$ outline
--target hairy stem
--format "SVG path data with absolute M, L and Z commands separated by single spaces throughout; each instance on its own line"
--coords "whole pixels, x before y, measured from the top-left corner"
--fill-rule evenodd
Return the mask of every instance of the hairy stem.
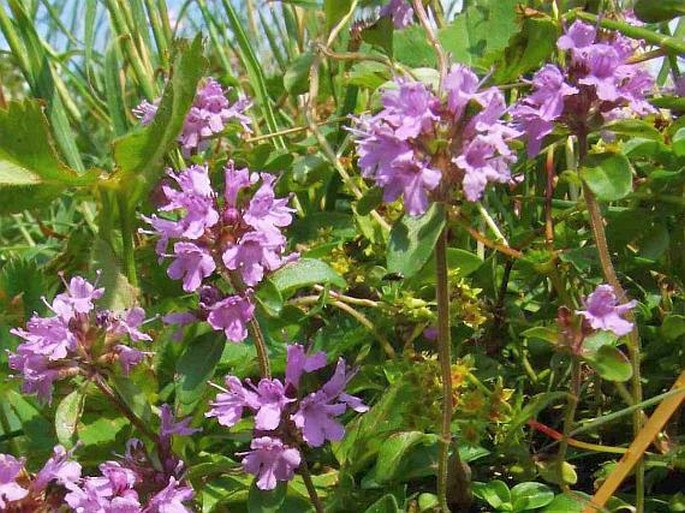
M 597 247 L 600 263 L 605 280 L 612 286 L 621 303 L 626 303 L 629 299 L 618 278 L 612 263 L 605 232 L 603 219 L 599 205 L 593 193 L 587 185 L 583 182 L 583 193 L 588 210 L 592 232 Z M 640 371 L 640 341 L 637 324 L 632 313 L 628 312 L 625 317 L 633 324 L 633 328 L 628 337 L 628 349 L 632 370 L 631 391 L 634 404 L 642 403 L 642 389 Z M 644 463 L 641 459 L 635 468 L 636 488 L 636 513 L 644 512 L 644 504 L 645 470 Z M 583 164 L 588 152 L 587 134 L 581 132 L 578 136 L 579 150 L 579 160 Z M 633 415 L 633 432 L 636 436 L 641 429 L 643 419 L 641 410 L 636 410 Z
M 271 377 L 271 368 L 264 336 L 258 321 L 254 317 L 250 320 L 249 327 L 255 341 L 255 347 L 257 352 L 257 356 L 260 369 L 260 373 L 262 377 L 270 379 Z
M 319 497 L 313 482 L 310 470 L 307 463 L 305 459 L 303 459 L 299 469 L 301 475 L 306 488 L 310 497 L 312 503 L 317 513 L 324 513 L 324 508 L 320 498 Z

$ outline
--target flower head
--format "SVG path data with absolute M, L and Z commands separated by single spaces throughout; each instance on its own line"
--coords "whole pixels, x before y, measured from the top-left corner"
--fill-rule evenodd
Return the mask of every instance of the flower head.
M 24 461 L 5 454 L 0 454 L 0 507 L 4 510 L 9 502 L 17 501 L 27 496 L 29 492 L 17 483 L 17 480 L 24 467 Z
M 400 29 L 406 28 L 408 26 L 412 23 L 414 13 L 413 9 L 407 0 L 390 0 L 387 4 L 381 8 L 380 15 L 391 17 L 395 28 Z
M 585 310 L 580 310 L 576 312 L 587 320 L 592 328 L 612 332 L 617 336 L 624 336 L 631 332 L 633 328 L 633 323 L 623 318 L 624 315 L 636 306 L 637 302 L 634 300 L 620 305 L 612 286 L 605 284 L 599 286 L 588 296 L 584 302 Z
M 249 452 L 242 453 L 243 458 L 242 463 L 246 472 L 257 476 L 257 487 L 262 490 L 273 490 L 277 485 L 278 481 L 288 481 L 293 478 L 294 472 L 299 466 L 301 462 L 301 455 L 297 449 L 284 444 L 280 439 L 267 436 L 252 439 Z

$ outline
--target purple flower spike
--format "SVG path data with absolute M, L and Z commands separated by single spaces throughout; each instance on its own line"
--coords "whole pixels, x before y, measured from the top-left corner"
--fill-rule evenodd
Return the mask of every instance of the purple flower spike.
M 277 379 L 261 379 L 255 390 L 258 395 L 259 406 L 255 418 L 255 425 L 256 429 L 265 431 L 274 430 L 278 427 L 281 421 L 282 413 L 287 404 L 296 401 L 285 396 L 285 388 L 281 382 Z
M 273 271 L 282 266 L 283 260 L 280 254 L 287 240 L 279 232 L 251 231 L 241 237 L 240 241 L 229 248 L 222 254 L 223 261 L 228 269 L 239 271 L 245 284 L 253 287 L 262 281 L 265 271 Z
M 194 495 L 194 491 L 191 487 L 183 485 L 173 477 L 170 477 L 168 485 L 149 500 L 148 505 L 140 513 L 192 513 L 193 509 L 189 506 L 182 504 L 193 499 Z
M 72 451 L 67 451 L 63 446 L 59 445 L 53 448 L 53 455 L 38 473 L 32 484 L 31 489 L 38 492 L 45 490 L 50 482 L 55 481 L 61 485 L 67 487 L 79 481 L 81 477 L 81 465 L 74 461 L 69 460 L 72 455 Z
M 287 206 L 289 198 L 276 198 L 273 186 L 276 176 L 265 173 L 261 173 L 262 185 L 255 193 L 250 202 L 249 206 L 245 212 L 243 218 L 245 222 L 256 230 L 266 232 L 275 232 L 279 233 L 280 228 L 288 226 L 292 223 L 292 214 L 296 210 Z
M 557 42 L 557 48 L 564 50 L 571 50 L 575 52 L 585 49 L 593 44 L 595 40 L 597 32 L 594 26 L 588 24 L 581 21 L 575 21 L 568 30 L 566 34 L 562 35 Z
M 381 8 L 380 15 L 391 17 L 395 28 L 400 29 L 406 28 L 412 23 L 414 12 L 412 7 L 407 0 L 389 0 L 388 4 L 387 4 Z
M 228 391 L 218 394 L 215 401 L 210 404 L 212 408 L 204 415 L 207 417 L 216 417 L 219 424 L 228 427 L 232 427 L 241 419 L 244 409 L 248 408 L 255 411 L 260 407 L 259 397 L 256 393 L 244 387 L 240 380 L 233 376 L 228 376 L 224 379 Z
M 246 339 L 248 334 L 247 326 L 248 322 L 252 319 L 254 311 L 254 306 L 249 299 L 239 296 L 230 296 L 212 305 L 207 319 L 210 325 L 216 330 L 223 330 L 230 341 L 235 342 L 240 342 Z
M 633 323 L 624 319 L 623 316 L 637 305 L 637 301 L 633 300 L 624 304 L 619 304 L 613 288 L 607 284 L 599 285 L 584 301 L 585 310 L 580 310 L 575 313 L 583 316 L 589 322 L 591 327 L 595 329 L 613 332 L 617 336 L 624 336 L 631 332 L 633 328 Z
M 200 286 L 203 279 L 209 276 L 215 271 L 216 267 L 215 261 L 209 253 L 204 249 L 190 242 L 178 242 L 174 244 L 175 259 L 169 267 L 167 271 L 170 278 L 183 280 L 183 289 L 187 292 L 191 292 L 197 290 Z
M 298 388 L 300 379 L 302 374 L 316 371 L 326 366 L 326 354 L 323 352 L 318 352 L 312 355 L 306 355 L 303 345 L 297 344 L 287 345 L 287 360 L 285 373 L 286 383 Z
M 203 431 L 199 428 L 192 428 L 188 426 L 192 421 L 192 417 L 188 417 L 177 421 L 172 410 L 171 406 L 167 404 L 163 404 L 160 408 L 160 416 L 161 420 L 160 433 L 160 439 L 168 442 L 173 435 L 184 436 L 189 436 L 201 431 Z
M 345 432 L 343 426 L 334 419 L 344 413 L 348 407 L 358 412 L 363 412 L 369 410 L 358 398 L 344 393 L 344 388 L 351 377 L 347 374 L 344 360 L 340 359 L 333 377 L 318 391 L 310 394 L 301 401 L 299 409 L 291 417 L 296 426 L 301 429 L 304 440 L 312 447 L 320 447 L 326 440 L 335 441 L 341 440 Z
M 28 490 L 22 487 L 16 482 L 17 478 L 24 468 L 24 460 L 17 459 L 10 455 L 0 454 L 0 509 L 4 510 L 8 503 L 22 499 L 28 495 Z
M 257 476 L 257 487 L 262 490 L 271 490 L 276 487 L 278 481 L 288 481 L 292 479 L 295 471 L 301 463 L 301 456 L 298 450 L 285 445 L 280 439 L 266 436 L 253 439 L 250 446 L 252 450 L 240 455 L 244 456 L 242 462 L 244 470 L 248 473 Z

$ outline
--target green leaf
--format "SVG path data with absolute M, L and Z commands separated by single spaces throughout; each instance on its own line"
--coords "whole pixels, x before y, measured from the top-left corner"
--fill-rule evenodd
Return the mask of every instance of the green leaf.
M 273 317 L 277 317 L 280 313 L 283 307 L 283 297 L 279 289 L 270 279 L 265 279 L 260 285 L 255 294 L 255 297 L 266 313 Z
M 432 67 L 436 65 L 436 59 L 435 52 L 427 40 L 423 28 L 417 25 L 413 25 L 400 31 L 395 31 L 393 38 L 393 53 L 394 59 L 410 67 Z
M 511 494 L 514 512 L 526 511 L 543 507 L 551 503 L 554 499 L 554 493 L 547 485 L 535 482 L 525 482 L 516 485 L 511 490 Z
M 609 345 L 605 345 L 600 347 L 596 353 L 590 353 L 583 356 L 604 380 L 619 382 L 626 382 L 632 375 L 632 368 L 630 363 L 626 356 L 617 348 Z
M 176 389 L 176 403 L 179 417 L 190 414 L 196 404 L 201 398 L 207 385 L 207 381 L 213 377 L 217 365 L 220 359 L 227 339 L 223 333 L 210 332 L 203 335 L 190 342 L 186 349 L 178 360 L 176 368 L 179 378 Z
M 95 180 L 95 174 L 78 175 L 75 171 L 62 162 L 54 146 L 53 140 L 40 102 L 39 101 L 10 102 L 5 109 L 0 109 L 0 213 L 4 214 L 45 205 L 57 197 L 66 187 L 87 185 Z
M 477 255 L 471 252 L 462 249 L 454 248 L 447 248 L 447 264 L 450 271 L 459 271 L 459 275 L 464 277 L 470 275 L 482 266 L 483 260 Z M 412 279 L 420 283 L 435 283 L 436 277 L 436 266 L 435 259 L 430 259 Z
M 394 481 L 398 477 L 397 472 L 401 467 L 400 465 L 409 452 L 416 446 L 428 442 L 434 442 L 434 437 L 418 431 L 404 432 L 396 433 L 387 438 L 381 447 L 377 458 L 374 473 L 375 481 L 381 484 Z
M 559 485 L 573 485 L 577 483 L 578 477 L 574 467 L 566 461 L 561 462 L 561 472 L 559 468 L 559 462 L 556 458 L 552 460 L 543 460 L 536 462 L 536 465 L 540 476 L 547 482 Z
M 632 173 L 630 164 L 627 158 L 621 154 L 613 153 L 591 154 L 587 160 L 585 167 L 581 169 L 580 173 L 582 178 L 599 200 L 606 201 L 615 201 L 623 198 L 632 192 Z
M 114 311 L 121 311 L 129 308 L 135 305 L 138 290 L 131 285 L 121 269 L 121 261 L 114 253 L 108 243 L 98 237 L 94 242 L 91 257 L 94 269 L 101 271 L 100 283 L 105 289 L 104 295 L 100 302 L 100 305 Z
M 299 95 L 308 92 L 309 88 L 309 76 L 312 63 L 314 59 L 314 55 L 309 51 L 300 55 L 290 64 L 283 77 L 283 84 L 286 90 L 293 95 Z
M 324 13 L 326 21 L 326 27 L 329 32 L 349 11 L 352 3 L 351 0 L 324 0 Z
M 72 448 L 75 442 L 74 438 L 76 433 L 79 420 L 84 407 L 85 399 L 84 388 L 78 388 L 66 396 L 58 405 L 55 412 L 55 429 L 57 438 L 60 443 L 68 449 Z
M 386 494 L 368 508 L 366 509 L 364 513 L 400 513 L 400 509 L 396 499 L 394 495 L 390 494 Z
M 363 216 L 367 215 L 382 203 L 383 191 L 380 187 L 372 187 L 361 197 L 357 203 L 356 208 L 357 214 Z
M 581 513 L 590 498 L 588 495 L 580 492 L 573 492 L 570 494 L 563 494 L 556 496 L 552 502 L 544 509 L 542 513 Z
M 653 123 L 640 119 L 620 119 L 607 124 L 602 127 L 603 130 L 608 130 L 616 134 L 632 137 L 637 137 L 654 141 L 663 142 L 663 135 L 655 128 Z
M 634 7 L 635 15 L 641 20 L 648 23 L 656 23 L 670 20 L 677 17 L 685 15 L 685 0 L 638 0 Z
M 520 0 L 481 0 L 477 2 L 471 2 L 467 8 L 457 16 L 453 23 L 441 29 L 438 36 L 446 51 L 450 52 L 454 61 L 471 66 L 482 65 L 482 58 L 488 54 L 503 49 L 508 45 L 510 37 L 519 30 L 516 23 L 516 7 Z
M 182 50 L 175 59 L 172 74 L 163 92 L 155 117 L 150 125 L 138 129 L 114 141 L 114 158 L 118 168 L 117 179 L 122 188 L 125 188 L 127 201 L 130 208 L 135 207 L 142 198 L 146 196 L 161 176 L 164 157 L 173 146 L 182 129 L 186 115 L 192 104 L 195 97 L 199 81 L 203 77 L 207 62 L 203 54 L 202 38 L 199 34 L 191 44 Z
M 672 138 L 672 148 L 673 152 L 676 156 L 681 157 L 685 156 L 685 128 L 680 128 L 675 133 Z
M 594 354 L 604 346 L 611 346 L 615 347 L 618 341 L 618 337 L 613 332 L 601 330 L 588 336 L 583 340 L 582 349 L 584 355 L 590 354 Z
M 520 334 L 525 338 L 542 340 L 549 343 L 553 344 L 557 344 L 559 340 L 559 330 L 549 327 L 539 326 L 535 326 L 524 331 Z
M 307 287 L 316 284 L 330 284 L 344 289 L 347 285 L 344 279 L 327 264 L 323 261 L 307 258 L 301 258 L 294 262 L 289 264 L 278 270 L 272 275 L 270 279 L 279 291 L 286 297 L 291 293 L 300 288 Z
M 496 509 L 505 509 L 504 505 L 511 504 L 512 500 L 511 492 L 506 484 L 499 480 L 494 480 L 487 483 L 477 482 L 473 483 L 473 494 L 483 500 L 487 501 L 490 506 Z
M 394 47 L 394 26 L 390 17 L 385 16 L 379 18 L 377 22 L 362 31 L 361 36 L 363 41 L 383 51 L 386 55 L 391 56 L 393 55 Z M 387 72 L 387 67 L 383 66 L 385 69 Z
M 258 489 L 254 481 L 250 488 L 247 501 L 247 507 L 248 513 L 278 513 L 286 498 L 287 490 L 287 483 L 280 482 L 274 490 L 262 490 Z
M 413 217 L 406 214 L 394 225 L 391 231 L 387 252 L 387 268 L 390 273 L 399 273 L 408 278 L 416 274 L 426 263 L 431 256 L 439 236 L 445 225 L 445 213 L 443 204 L 435 203 L 420 217 Z
M 527 17 L 523 19 L 522 29 L 514 34 L 509 41 L 508 45 L 496 62 L 493 80 L 499 84 L 514 81 L 520 76 L 539 67 L 555 50 L 555 42 L 559 34 L 558 24 L 545 15 L 538 17 Z
M 685 316 L 676 314 L 668 314 L 665 318 L 660 329 L 661 334 L 668 340 L 674 340 L 685 334 Z

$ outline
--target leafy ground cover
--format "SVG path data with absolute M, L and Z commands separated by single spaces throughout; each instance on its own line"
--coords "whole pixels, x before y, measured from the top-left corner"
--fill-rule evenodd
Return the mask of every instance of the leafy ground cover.
M 0 510 L 12 512 L 144 513 L 277 512 L 672 512 L 685 511 L 681 404 L 685 396 L 685 230 L 685 127 L 681 60 L 685 52 L 685 2 L 496 0 L 285 0 L 274 2 L 123 0 L 7 0 L 0 3 L 0 241 Z

